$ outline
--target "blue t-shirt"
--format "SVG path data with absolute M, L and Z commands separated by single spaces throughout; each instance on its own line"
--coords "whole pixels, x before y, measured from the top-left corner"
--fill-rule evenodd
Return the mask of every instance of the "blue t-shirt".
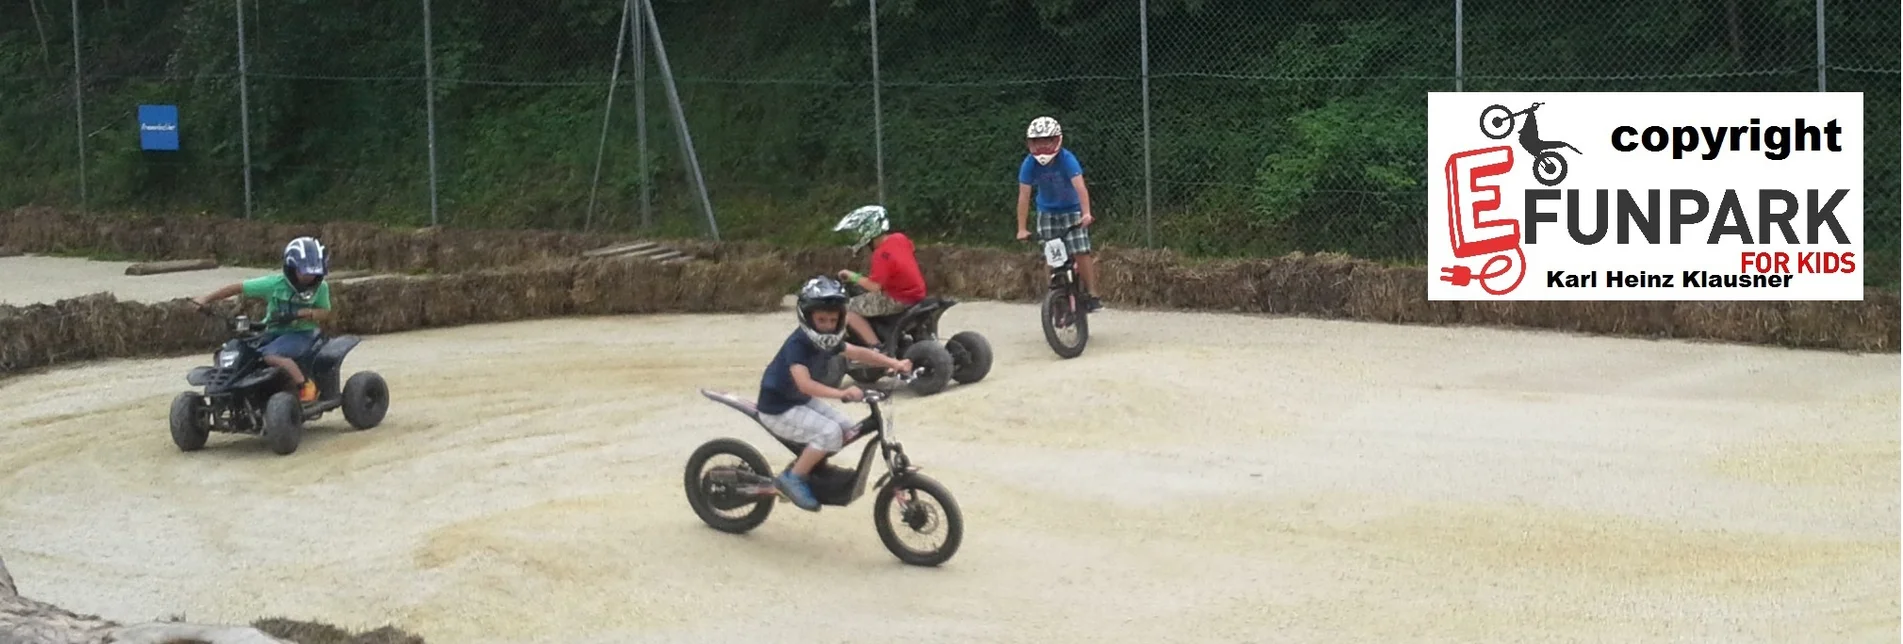
M 831 351 L 822 350 L 813 344 L 800 329 L 796 329 L 786 340 L 763 374 L 756 407 L 762 414 L 779 414 L 809 401 L 812 397 L 799 390 L 793 378 L 791 367 L 796 364 L 805 364 L 813 378 L 818 379 L 828 366 L 831 356 L 844 351 L 844 343 Z
M 1048 212 L 1070 212 L 1082 209 L 1079 196 L 1071 182 L 1073 177 L 1083 174 L 1082 167 L 1068 148 L 1062 148 L 1049 165 L 1040 165 L 1034 156 L 1027 154 L 1021 164 L 1018 183 L 1030 185 L 1034 188 L 1037 210 Z

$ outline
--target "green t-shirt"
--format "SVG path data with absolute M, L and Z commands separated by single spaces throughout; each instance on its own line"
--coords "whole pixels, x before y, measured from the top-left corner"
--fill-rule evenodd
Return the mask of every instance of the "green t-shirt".
M 329 281 L 323 282 L 308 296 L 300 296 L 287 277 L 281 273 L 245 280 L 242 284 L 244 296 L 262 299 L 268 303 L 264 319 L 270 320 L 282 310 L 294 311 L 311 308 L 327 310 L 331 308 Z M 315 320 L 299 319 L 288 325 L 268 325 L 266 331 L 273 333 L 289 330 L 296 331 L 316 330 L 319 325 Z

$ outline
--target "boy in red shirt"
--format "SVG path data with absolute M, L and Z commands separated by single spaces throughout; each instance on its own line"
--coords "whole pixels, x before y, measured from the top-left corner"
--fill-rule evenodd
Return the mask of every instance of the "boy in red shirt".
M 900 313 L 927 297 L 927 290 L 914 254 L 914 244 L 903 233 L 891 230 L 883 206 L 869 205 L 858 208 L 846 215 L 833 229 L 837 232 L 851 232 L 857 236 L 851 248 L 855 254 L 868 245 L 872 246 L 871 275 L 860 275 L 849 270 L 842 270 L 839 274 L 842 279 L 863 287 L 868 292 L 852 298 L 848 305 L 847 323 L 869 346 L 878 347 L 880 341 L 867 319 Z

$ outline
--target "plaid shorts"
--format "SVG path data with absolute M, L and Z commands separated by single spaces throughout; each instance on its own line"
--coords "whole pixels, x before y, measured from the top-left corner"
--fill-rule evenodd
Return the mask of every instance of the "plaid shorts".
M 793 407 L 781 414 L 762 414 L 760 418 L 763 425 L 776 436 L 795 443 L 801 443 L 831 453 L 842 448 L 847 436 L 853 431 L 857 423 L 851 420 L 841 412 L 817 399 L 811 399 L 802 405 Z
M 1081 220 L 1081 211 L 1053 212 L 1039 210 L 1036 219 L 1036 231 L 1040 239 L 1046 239 Z M 1065 238 L 1070 254 L 1082 254 L 1090 252 L 1091 246 L 1088 228 L 1080 228 L 1069 233 Z

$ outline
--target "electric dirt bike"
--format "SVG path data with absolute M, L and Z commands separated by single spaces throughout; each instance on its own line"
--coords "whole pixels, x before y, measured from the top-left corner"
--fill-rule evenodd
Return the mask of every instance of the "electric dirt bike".
M 306 405 L 285 388 L 286 374 L 263 361 L 262 349 L 270 340 L 264 326 L 243 315 L 226 315 L 201 306 L 201 312 L 224 319 L 231 336 L 213 355 L 213 366 L 194 367 L 186 376 L 187 382 L 203 391 L 184 391 L 174 397 L 170 412 L 170 430 L 175 445 L 184 452 L 200 450 L 212 431 L 262 436 L 272 451 L 280 455 L 293 453 L 301 442 L 305 423 L 341 407 L 348 424 L 362 431 L 379 425 L 388 410 L 389 396 L 386 382 L 379 374 L 369 371 L 357 372 L 340 389 L 338 383 L 342 361 L 361 342 L 359 337 L 348 335 L 332 338 L 320 334 L 308 352 L 294 360 L 301 370 L 318 385 L 318 399 Z
M 917 377 L 909 381 L 911 390 L 921 395 L 941 393 L 953 380 L 963 385 L 976 382 L 988 375 L 992 365 L 992 350 L 985 337 L 974 331 L 960 332 L 943 341 L 939 340 L 939 319 L 945 311 L 959 303 L 951 297 L 928 297 L 896 314 L 866 318 L 880 339 L 880 346 L 870 347 L 853 332 L 847 331 L 846 341 L 897 359 L 911 359 Z M 826 371 L 818 380 L 838 389 L 847 375 L 863 385 L 877 383 L 885 372 L 883 367 L 855 364 L 840 355 L 832 358 Z M 864 288 L 846 281 L 843 286 L 853 297 L 866 292 Z
M 1482 111 L 1480 125 L 1483 134 L 1492 139 L 1503 139 L 1514 131 L 1514 118 L 1525 115 L 1518 140 L 1523 150 L 1535 157 L 1531 169 L 1536 180 L 1543 185 L 1554 186 L 1563 181 L 1569 171 L 1566 158 L 1555 151 L 1561 148 L 1569 149 L 1578 154 L 1584 154 L 1579 149 L 1565 142 L 1543 140 L 1539 138 L 1536 112 L 1544 103 L 1534 102 L 1524 110 L 1515 113 L 1505 106 L 1497 104 L 1489 106 Z
M 1067 235 L 1081 227 L 1080 221 L 1048 236 L 1034 234 L 1032 242 L 1042 244 L 1043 258 L 1050 270 L 1049 288 L 1040 305 L 1041 324 L 1047 343 L 1058 356 L 1067 359 L 1083 354 L 1089 335 L 1087 313 L 1083 301 L 1085 297 L 1073 257 L 1069 251 Z
M 889 393 L 867 388 L 864 400 L 871 412 L 846 439 L 844 446 L 870 436 L 853 470 L 831 465 L 831 454 L 806 477 L 811 490 L 822 506 L 847 507 L 865 492 L 875 453 L 884 461 L 887 470 L 875 484 L 874 523 L 885 547 L 905 564 L 936 567 L 953 557 L 962 542 L 962 513 L 953 497 L 939 482 L 918 471 L 893 435 Z M 686 462 L 685 489 L 689 505 L 706 524 L 725 533 L 744 534 L 765 522 L 781 494 L 775 484 L 776 473 L 761 454 L 748 443 L 734 438 L 717 438 L 698 447 Z M 761 416 L 753 401 L 722 391 L 699 389 L 701 395 L 739 411 L 758 422 Z M 916 550 L 900 541 L 899 526 L 920 535 L 942 534 L 943 544 Z M 807 445 L 773 436 L 797 458 Z M 738 464 L 709 466 L 710 461 L 722 456 L 738 460 Z M 913 378 L 909 373 L 898 376 L 902 382 Z M 895 509 L 900 512 L 896 523 L 891 515 Z

